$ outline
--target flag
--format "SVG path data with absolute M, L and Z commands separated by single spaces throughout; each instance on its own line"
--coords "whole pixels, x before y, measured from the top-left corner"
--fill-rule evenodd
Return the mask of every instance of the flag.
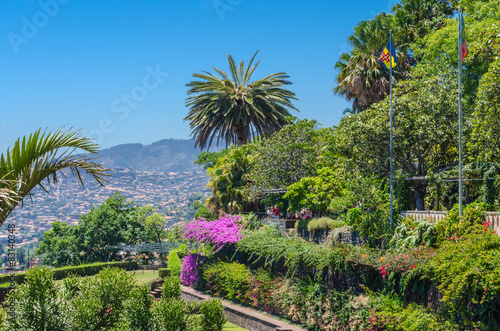
M 395 49 L 392 40 L 392 35 L 389 41 L 381 55 L 379 60 L 380 60 L 383 65 L 388 69 L 390 69 L 390 60 L 392 60 L 392 65 L 393 69 L 395 67 L 397 63 L 397 59 Z
M 463 18 L 463 13 L 460 9 L 458 16 L 459 28 L 459 48 L 460 53 L 459 55 L 460 61 L 461 63 L 467 54 L 467 45 L 465 37 L 465 33 L 466 31 Z

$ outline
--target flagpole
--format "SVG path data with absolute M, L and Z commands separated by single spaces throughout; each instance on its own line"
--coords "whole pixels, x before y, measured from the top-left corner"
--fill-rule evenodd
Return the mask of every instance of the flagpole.
M 458 94 L 458 99 L 459 111 L 458 115 L 459 125 L 459 219 L 461 223 L 462 217 L 462 204 L 463 200 L 462 193 L 463 189 L 462 168 L 462 105 L 461 98 L 462 100 L 461 89 L 461 81 L 462 81 L 461 77 L 462 73 L 461 54 L 460 36 L 461 30 L 460 26 L 462 17 L 462 11 L 459 6 L 458 11 L 458 63 L 459 71 Z
M 395 54 L 390 54 L 389 63 L 390 61 L 390 231 L 392 234 L 393 212 L 393 121 L 392 98 L 392 59 Z M 390 30 L 390 39 L 392 42 L 392 30 Z

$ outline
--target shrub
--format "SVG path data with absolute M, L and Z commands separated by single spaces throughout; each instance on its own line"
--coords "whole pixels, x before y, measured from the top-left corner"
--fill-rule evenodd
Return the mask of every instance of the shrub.
M 250 213 L 244 216 L 243 217 L 243 227 L 248 230 L 257 230 L 264 226 L 264 222 L 257 217 L 259 216 L 252 212 L 250 212 Z
M 229 299 L 233 299 L 245 304 L 268 311 L 272 311 L 271 296 L 272 292 L 277 288 L 278 284 L 281 280 L 280 278 L 273 278 L 271 274 L 263 269 L 253 270 L 239 263 L 231 263 L 219 262 L 208 267 L 205 271 L 204 276 L 207 282 L 208 289 L 215 295 L 225 297 Z
M 238 220 L 242 217 L 238 215 L 231 216 L 225 215 L 217 220 L 211 221 L 205 221 L 203 218 L 190 222 L 184 226 L 183 230 L 184 234 L 183 233 L 184 238 L 193 241 L 200 243 L 213 245 L 216 251 L 221 250 L 224 245 L 237 243 L 241 238 L 240 231 L 240 227 L 238 224 Z
M 223 328 L 227 320 L 224 314 L 224 308 L 220 300 L 209 300 L 201 303 L 200 306 L 200 311 L 202 315 L 201 323 L 202 330 L 207 331 L 222 331 Z
M 171 275 L 171 269 L 165 268 L 159 268 L 158 271 L 159 277 L 162 278 L 170 277 Z
M 444 220 L 438 223 L 437 227 L 438 239 L 441 242 L 446 239 L 454 236 L 459 237 L 469 232 L 470 228 L 475 225 L 483 225 L 486 221 L 486 212 L 491 207 L 481 202 L 473 202 L 463 208 L 462 221 L 459 220 L 459 205 L 457 204 L 448 212 Z
M 345 247 L 340 246 L 320 245 L 315 244 L 298 237 L 289 237 L 283 236 L 279 230 L 271 227 L 264 227 L 261 231 L 247 232 L 237 245 L 237 250 L 245 253 L 252 257 L 251 262 L 263 261 L 265 267 L 272 267 L 274 263 L 283 263 L 287 276 L 294 276 L 300 266 L 320 279 L 327 270 L 348 270 L 349 265 L 344 256 L 346 254 Z
M 136 288 L 131 292 L 130 299 L 126 302 L 125 307 L 125 318 L 128 323 L 128 327 L 133 330 L 142 331 L 149 331 L 153 325 L 151 308 L 153 304 L 153 298 L 149 294 L 149 287 L 146 285 L 141 285 Z
M 180 282 L 179 278 L 177 277 L 168 277 L 170 278 L 165 278 L 162 291 L 162 298 L 165 299 L 169 299 L 180 298 L 181 293 Z
M 335 220 L 325 217 L 321 217 L 323 218 L 313 219 L 308 223 L 307 227 L 308 231 L 315 232 L 313 231 L 324 230 L 331 230 L 342 227 L 347 224 L 344 221 L 340 220 Z
M 135 279 L 133 275 L 129 275 L 123 270 L 112 268 L 106 268 L 94 277 L 83 279 L 81 283 L 81 289 L 77 296 L 73 299 L 74 313 L 74 327 L 79 330 L 96 330 L 110 328 L 117 325 L 124 311 L 125 303 L 129 298 L 135 283 Z
M 181 256 L 178 255 L 184 255 L 184 251 L 188 248 L 187 247 L 184 243 L 178 248 L 170 251 L 168 258 L 168 267 L 171 271 L 171 276 L 178 277 L 180 276 L 181 270 Z
M 394 330 L 417 331 L 438 330 L 436 331 L 455 330 L 460 330 L 459 326 L 450 321 L 446 320 L 441 316 L 429 309 L 414 303 L 410 303 L 407 307 L 400 296 L 393 294 L 374 293 L 368 290 L 368 294 L 370 298 L 371 313 L 368 319 L 371 330 Z
M 390 244 L 397 249 L 400 250 L 412 247 L 422 246 L 431 247 L 437 242 L 437 236 L 436 225 L 430 221 L 425 219 L 421 219 L 416 222 L 414 222 L 412 218 L 407 218 L 396 227 L 393 238 L 391 240 Z
M 276 286 L 276 290 L 272 294 L 271 300 L 275 312 L 305 326 L 309 330 L 366 330 L 367 318 L 369 314 L 368 305 L 368 298 L 362 295 L 355 295 L 350 291 L 340 291 L 328 288 L 320 283 L 308 282 L 287 279 Z
M 188 254 L 183 260 L 182 268 L 181 273 L 181 280 L 183 284 L 192 287 L 196 287 L 198 283 L 198 269 L 197 271 L 198 265 L 197 260 L 198 256 L 194 254 Z
M 184 299 L 163 299 L 162 300 L 154 302 L 152 310 L 154 329 L 152 330 L 173 331 L 180 331 L 187 330 L 188 317 L 190 312 L 188 305 Z
M 237 299 L 247 292 L 250 286 L 249 282 L 250 272 L 246 266 L 235 262 L 231 263 L 220 262 L 215 264 L 209 265 L 204 271 L 203 275 L 207 283 L 207 287 L 212 294 L 230 299 Z
M 306 230 L 308 229 L 308 225 L 311 219 L 299 219 L 295 224 L 295 228 L 298 229 L 302 229 Z
M 26 282 L 10 293 L 7 299 L 7 306 L 15 307 L 15 318 L 8 318 L 7 323 L 7 330 L 67 330 L 69 327 L 69 322 L 70 310 L 67 299 L 60 290 L 54 281 L 52 272 L 46 267 L 37 267 L 29 270 L 26 274 Z
M 7 315 L 4 309 L 3 310 L 1 306 L 0 309 L 0 330 L 4 328 L 4 326 L 6 323 Z
M 475 225 L 469 229 L 469 233 L 456 240 L 446 240 L 431 259 L 419 270 L 414 271 L 435 282 L 443 296 L 442 300 L 445 304 L 445 310 L 453 316 L 459 315 L 470 320 L 478 319 L 486 324 L 498 323 L 496 319 L 499 313 L 500 279 L 500 237 L 494 233 L 490 226 L 486 225 Z

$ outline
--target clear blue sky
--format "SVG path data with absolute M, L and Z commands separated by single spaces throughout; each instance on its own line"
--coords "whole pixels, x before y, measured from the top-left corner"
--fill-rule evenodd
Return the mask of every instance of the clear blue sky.
M 241 0 L 1 0 L 0 5 L 0 152 L 4 152 L 19 137 L 30 133 L 41 127 L 51 129 L 65 125 L 91 132 L 104 148 L 123 143 L 138 142 L 145 144 L 167 138 L 189 138 L 189 124 L 182 121 L 188 110 L 184 106 L 187 89 L 184 85 L 192 80 L 192 74 L 212 70 L 213 66 L 227 70 L 227 55 L 232 54 L 236 61 L 248 61 L 256 50 L 260 50 L 258 58 L 263 60 L 253 77 L 258 78 L 271 73 L 283 71 L 289 74 L 293 83 L 289 88 L 297 94 L 298 117 L 318 120 L 325 127 L 338 123 L 348 102 L 333 94 L 335 72 L 334 65 L 341 52 L 349 50 L 346 40 L 356 23 L 383 11 L 388 11 L 395 1 L 280 0 L 276 1 Z

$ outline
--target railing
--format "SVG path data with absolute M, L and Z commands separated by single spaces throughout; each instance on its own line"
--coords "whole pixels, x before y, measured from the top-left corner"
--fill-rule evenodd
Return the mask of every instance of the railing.
M 411 216 L 417 220 L 424 218 L 437 223 L 442 220 L 443 220 L 446 215 L 447 211 L 401 211 L 401 215 L 406 218 Z M 500 235 L 500 212 L 486 212 L 486 221 L 492 224 L 494 229 L 496 233 Z

